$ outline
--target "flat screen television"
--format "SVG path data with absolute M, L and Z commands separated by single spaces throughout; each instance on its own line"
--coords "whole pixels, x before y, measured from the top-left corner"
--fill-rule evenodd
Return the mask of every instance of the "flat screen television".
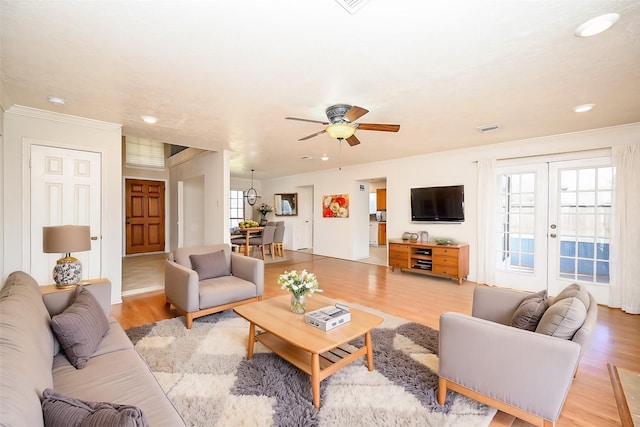
M 416 222 L 464 222 L 464 185 L 455 185 L 453 186 L 425 187 L 417 188 L 411 188 L 411 221 Z

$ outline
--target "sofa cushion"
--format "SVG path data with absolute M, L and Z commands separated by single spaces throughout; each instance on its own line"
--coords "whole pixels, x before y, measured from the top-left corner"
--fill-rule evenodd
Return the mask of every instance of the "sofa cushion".
M 586 308 L 589 308 L 590 303 L 590 299 L 589 294 L 586 288 L 578 284 L 572 284 L 565 287 L 553 300 L 553 304 L 561 300 L 566 298 L 575 297 L 582 301 Z
M 191 254 L 200 255 L 206 254 L 222 250 L 224 250 L 227 258 L 230 264 L 230 254 L 231 252 L 229 244 L 218 244 L 214 245 L 208 245 L 176 248 L 174 252 L 170 254 L 169 259 L 187 268 L 193 269 L 190 259 Z
M 510 325 L 524 330 L 535 331 L 536 328 L 541 318 L 549 306 L 547 300 L 547 291 L 543 290 L 526 297 L 520 304 L 513 314 Z
M 82 369 L 95 351 L 102 339 L 109 329 L 108 320 L 100 305 L 93 295 L 82 286 L 77 286 L 73 303 L 64 311 L 52 318 L 52 328 L 58 339 L 62 348 L 70 362 L 78 369 Z
M 93 425 L 107 427 L 139 427 L 148 426 L 145 415 L 140 408 L 134 406 L 101 402 L 87 402 L 60 394 L 50 389 L 46 389 L 43 394 L 44 398 L 42 405 L 45 427 L 66 427 L 76 425 Z
M 553 303 L 546 311 L 540 320 L 535 332 L 565 339 L 572 339 L 577 330 L 582 326 L 586 317 L 587 309 L 582 301 L 577 297 L 567 297 Z
M 107 336 L 103 339 L 98 349 L 84 369 L 79 370 L 72 366 L 64 354 L 60 354 L 54 358 L 51 370 L 53 377 L 53 385 L 52 389 L 59 393 L 86 401 L 124 403 L 138 407 L 144 412 L 150 426 L 157 427 L 173 427 L 186 425 L 164 392 L 148 366 L 130 344 L 127 349 L 115 350 L 110 353 L 99 354 L 111 336 Z M 118 324 L 114 323 L 111 328 L 120 328 Z M 162 348 L 158 348 L 154 351 L 162 352 Z M 162 369 L 156 366 L 152 370 Z M 122 335 L 126 336 L 123 331 L 119 331 Z
M 193 268 L 198 274 L 200 280 L 204 280 L 223 276 L 227 276 L 231 274 L 230 265 L 223 250 L 201 255 L 193 254 L 189 256 Z

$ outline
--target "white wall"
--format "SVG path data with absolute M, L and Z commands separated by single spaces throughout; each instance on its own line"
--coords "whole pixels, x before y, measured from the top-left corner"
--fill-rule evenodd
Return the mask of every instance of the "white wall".
M 228 220 L 230 179 L 229 166 L 229 151 L 221 152 L 203 152 L 181 163 L 170 166 L 170 190 L 168 194 L 170 202 L 169 216 L 174 219 L 170 224 L 170 252 L 177 247 L 178 227 L 176 220 L 178 216 L 178 201 L 177 186 L 178 181 L 186 182 L 191 179 L 198 177 L 203 177 L 204 185 L 202 203 L 202 210 L 204 227 L 202 232 L 204 244 L 216 244 L 230 241 Z
M 183 239 L 183 243 L 184 247 L 204 245 L 205 209 L 205 205 L 204 201 L 205 197 L 204 175 L 183 180 L 183 222 L 182 226 L 184 234 Z
M 102 156 L 102 256 L 101 263 L 102 275 L 112 282 L 112 303 L 121 302 L 122 265 L 121 260 L 122 234 L 121 125 L 97 121 L 18 106 L 14 106 L 4 113 L 3 174 L 4 185 L 3 204 L 3 242 L 2 277 L 3 281 L 10 272 L 17 270 L 30 271 L 30 236 L 29 211 L 39 207 L 31 207 L 28 183 L 29 171 L 29 160 L 26 154 L 30 152 L 29 141 L 35 140 L 44 145 L 71 149 L 88 150 L 100 152 Z
M 348 167 L 343 166 L 341 171 L 333 170 L 291 176 L 263 181 L 264 196 L 271 196 L 275 193 L 294 192 L 299 186 L 308 185 L 314 187 L 313 252 L 317 254 L 355 260 L 361 252 L 360 244 L 368 242 L 368 229 L 360 224 L 362 215 L 356 213 L 362 208 L 359 203 L 368 204 L 368 199 L 360 198 L 358 184 L 371 178 L 387 177 L 387 235 L 389 239 L 400 238 L 403 232 L 428 231 L 431 237 L 447 237 L 470 244 L 470 280 L 475 280 L 477 252 L 476 225 L 477 221 L 476 206 L 478 195 L 476 189 L 476 160 L 488 158 L 504 159 L 518 157 L 543 156 L 537 160 L 543 161 L 544 156 L 604 148 L 622 144 L 640 143 L 640 123 L 582 132 L 490 145 L 469 149 L 457 150 Z M 465 184 L 466 221 L 461 224 L 419 224 L 410 222 L 410 187 L 449 185 Z M 321 206 L 322 195 L 350 193 L 351 215 L 345 219 L 322 219 Z M 287 219 L 287 224 L 297 222 L 299 218 Z

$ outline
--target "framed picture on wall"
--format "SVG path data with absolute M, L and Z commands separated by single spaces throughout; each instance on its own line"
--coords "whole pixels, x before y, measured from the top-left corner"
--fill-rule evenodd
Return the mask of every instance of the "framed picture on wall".
M 297 193 L 276 193 L 274 196 L 274 210 L 276 216 L 297 216 Z
M 349 198 L 348 194 L 339 194 L 337 195 L 329 195 L 323 196 L 322 200 L 323 208 L 323 217 L 328 218 L 345 218 L 349 217 Z

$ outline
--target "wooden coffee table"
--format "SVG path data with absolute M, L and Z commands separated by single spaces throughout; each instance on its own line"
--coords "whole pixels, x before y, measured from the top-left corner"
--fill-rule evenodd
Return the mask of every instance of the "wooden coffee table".
M 253 358 L 254 344 L 256 339 L 276 354 L 311 376 L 313 403 L 316 408 L 320 409 L 320 382 L 340 369 L 365 354 L 369 371 L 373 371 L 373 360 L 371 330 L 383 322 L 382 318 L 373 314 L 350 307 L 351 321 L 326 332 L 305 323 L 305 315 L 291 313 L 290 308 L 290 296 L 286 295 L 235 307 L 233 311 L 250 322 L 247 359 Z M 335 304 L 335 301 L 317 294 L 306 298 L 307 311 L 311 311 Z M 352 346 L 343 346 L 351 341 L 364 335 L 365 345 L 354 350 Z M 256 335 L 256 326 L 265 332 Z

